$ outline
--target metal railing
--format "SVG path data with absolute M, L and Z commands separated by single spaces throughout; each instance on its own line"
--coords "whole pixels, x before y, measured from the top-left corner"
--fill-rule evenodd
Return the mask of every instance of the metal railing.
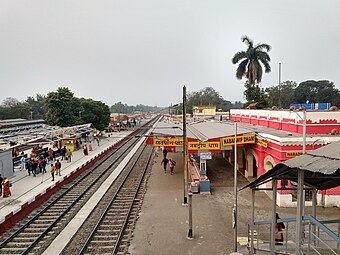
M 303 216 L 303 231 L 301 243 L 302 254 L 340 254 L 340 220 L 319 221 L 311 216 Z M 260 251 L 270 253 L 271 221 L 259 221 L 254 223 L 254 237 L 252 241 L 251 236 L 251 225 L 248 223 L 248 248 L 251 249 L 251 242 L 253 242 L 254 251 L 250 254 Z M 283 237 L 283 241 L 275 240 L 275 254 L 295 254 L 296 217 L 291 218 L 278 219 L 277 223 L 281 222 L 285 224 L 285 228 L 281 232 Z

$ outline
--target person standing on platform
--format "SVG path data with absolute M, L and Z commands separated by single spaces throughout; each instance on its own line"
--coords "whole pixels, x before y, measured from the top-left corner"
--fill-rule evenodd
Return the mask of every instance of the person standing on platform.
M 66 154 L 67 150 L 65 145 L 61 150 L 61 160 L 66 160 Z
M 88 150 L 86 145 L 84 145 L 83 150 L 84 156 L 87 156 L 88 154 Z
M 42 172 L 43 174 L 47 172 L 46 170 L 47 162 L 48 159 L 47 158 L 43 158 L 41 163 L 42 167 Z
M 32 173 L 34 177 L 36 176 L 37 168 L 38 168 L 38 164 L 36 160 L 34 159 L 32 159 L 31 162 L 32 162 L 31 169 Z
M 28 172 L 29 175 L 29 177 L 32 169 L 32 163 L 30 159 L 28 159 L 26 164 L 26 168 Z
M 168 153 L 168 151 L 165 147 L 163 150 L 163 154 L 164 158 L 166 158 Z
M 285 229 L 285 226 L 283 222 L 277 222 L 277 220 L 281 218 L 279 217 L 278 213 L 276 213 L 276 217 L 275 234 L 275 244 L 278 245 L 283 245 L 283 229 Z
M 59 158 L 55 164 L 55 168 L 56 174 L 57 175 L 61 176 L 61 161 L 60 163 Z
M 72 154 L 71 149 L 69 149 L 66 155 L 67 157 L 67 161 L 70 163 L 72 159 Z
M 89 151 L 92 151 L 92 141 L 90 141 L 88 145 L 89 147 Z
M 171 175 L 173 175 L 174 171 L 174 168 L 176 164 L 176 161 L 171 159 L 169 159 L 169 163 Z
M 3 197 L 7 197 L 11 196 L 10 186 L 11 186 L 10 182 L 8 178 L 4 177 L 3 182 L 2 180 L 3 192 Z
M 2 195 L 2 183 L 4 179 L 2 177 L 0 173 L 0 198 Z
M 167 158 L 163 158 L 161 162 L 161 165 L 163 165 L 164 171 L 165 174 L 166 172 L 167 165 L 169 161 Z
M 54 165 L 52 164 L 51 163 L 50 172 L 52 177 L 52 181 L 54 181 L 54 176 L 56 169 Z
M 49 148 L 48 153 L 50 162 L 51 161 L 55 160 L 54 159 L 54 152 L 52 148 Z
M 20 171 L 24 170 L 25 168 L 26 159 L 24 154 L 22 151 L 21 155 L 22 157 L 20 159 Z

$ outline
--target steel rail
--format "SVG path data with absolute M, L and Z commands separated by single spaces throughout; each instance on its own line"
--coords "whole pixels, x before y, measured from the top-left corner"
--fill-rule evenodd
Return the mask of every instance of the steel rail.
M 91 241 L 102 222 L 110 209 L 112 205 L 116 200 L 117 196 L 126 182 L 134 168 L 138 162 L 138 160 L 142 155 L 146 146 L 143 146 L 145 147 L 141 150 L 134 163 L 130 168 L 128 173 L 122 181 L 120 185 L 112 197 L 112 198 L 101 215 L 96 224 L 93 228 L 87 239 L 84 244 L 81 248 L 78 254 L 84 254 L 84 253 Z M 136 195 L 137 194 L 140 186 L 141 180 L 143 180 L 144 175 L 146 168 L 145 169 L 141 179 L 138 184 L 138 188 L 137 188 L 135 193 Z M 132 207 L 134 199 L 135 199 L 135 195 L 130 206 L 128 214 L 130 215 L 130 211 Z M 117 238 L 116 244 L 117 244 L 119 239 Z M 122 230 L 121 228 L 120 233 L 121 235 Z M 149 161 L 151 157 L 151 153 L 149 159 Z M 149 162 L 146 164 L 149 165 Z M 126 222 L 126 219 L 128 216 L 125 219 Z M 125 222 L 124 225 L 125 227 Z
M 148 168 L 152 157 L 152 153 L 150 153 L 147 163 L 144 167 L 142 176 L 140 178 L 139 182 L 138 187 L 135 192 L 134 197 L 131 204 L 128 212 L 124 220 L 124 222 L 123 227 L 122 227 L 118 236 L 117 241 L 114 248 L 112 252 L 112 255 L 117 253 L 118 251 L 119 245 L 123 235 L 124 231 L 125 230 L 130 216 L 132 211 L 134 202 L 138 194 L 138 192 L 142 183 L 146 172 Z

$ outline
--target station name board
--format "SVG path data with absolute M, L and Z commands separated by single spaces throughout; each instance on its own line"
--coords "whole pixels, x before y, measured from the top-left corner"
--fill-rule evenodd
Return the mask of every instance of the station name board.
M 299 156 L 303 154 L 301 151 L 288 151 L 290 152 L 286 152 L 286 156 L 287 158 L 291 158 Z
M 267 142 L 264 141 L 259 139 L 256 139 L 256 143 L 261 146 L 265 148 L 269 147 L 268 146 Z
M 188 150 L 220 150 L 220 142 L 189 142 L 188 145 Z
M 255 142 L 255 136 L 254 134 L 251 134 L 247 135 L 237 136 L 237 143 L 238 145 L 245 144 L 254 144 Z M 222 143 L 223 146 L 227 146 L 234 145 L 235 141 L 235 137 L 226 137 L 221 139 Z
M 156 146 L 168 146 L 170 147 L 183 146 L 183 139 L 181 138 L 169 138 L 171 139 L 164 138 L 160 138 L 162 139 L 154 139 L 153 141 L 153 145 Z

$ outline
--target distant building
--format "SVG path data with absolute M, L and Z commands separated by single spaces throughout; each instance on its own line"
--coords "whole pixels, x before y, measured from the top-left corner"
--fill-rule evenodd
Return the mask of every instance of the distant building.
M 196 119 L 203 119 L 208 118 L 215 117 L 216 113 L 216 106 L 193 106 L 193 118 Z

